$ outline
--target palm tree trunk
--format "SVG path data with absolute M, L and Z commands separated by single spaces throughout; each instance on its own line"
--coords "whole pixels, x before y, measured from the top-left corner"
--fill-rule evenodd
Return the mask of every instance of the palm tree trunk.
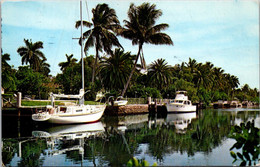
M 125 96 L 124 95 L 127 89 L 133 75 L 134 71 L 135 71 L 139 56 L 140 56 L 140 53 L 142 49 L 142 45 L 144 44 L 141 44 L 140 43 L 139 48 L 136 58 L 135 63 L 133 67 L 129 77 L 123 91 L 122 92 L 121 96 Z
M 98 50 L 99 46 L 97 41 L 96 43 L 96 56 L 95 61 L 92 72 L 92 84 L 94 85 L 95 71 L 97 63 L 98 55 Z M 98 39 L 95 40 L 98 41 Z

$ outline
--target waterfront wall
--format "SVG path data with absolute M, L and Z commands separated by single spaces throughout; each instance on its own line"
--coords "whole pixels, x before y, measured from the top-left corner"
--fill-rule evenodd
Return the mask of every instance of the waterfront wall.
M 147 104 L 137 104 L 139 105 L 134 105 L 118 106 L 107 106 L 104 113 L 106 115 L 125 115 L 136 114 L 140 114 L 149 113 L 148 106 Z

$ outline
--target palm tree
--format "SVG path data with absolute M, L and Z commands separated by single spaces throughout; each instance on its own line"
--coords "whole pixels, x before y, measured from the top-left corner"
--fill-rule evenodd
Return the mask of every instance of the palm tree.
M 102 57 L 101 60 L 100 64 L 101 64 L 100 68 L 100 72 L 105 88 L 110 89 L 118 90 L 122 90 L 123 89 L 125 84 L 127 81 L 129 74 L 130 76 L 131 69 L 133 65 L 134 56 L 129 53 L 131 52 L 128 52 L 124 53 L 124 51 L 120 49 L 116 48 L 111 57 Z
M 172 71 L 172 67 L 166 62 L 165 63 L 165 59 L 158 59 L 152 63 L 148 68 L 148 73 L 149 83 L 153 86 L 154 86 L 159 90 L 160 90 L 167 87 L 171 82 Z
M 209 91 L 210 87 L 214 81 L 213 82 L 213 77 L 212 72 L 213 64 L 209 62 L 207 62 L 204 64 L 201 63 L 197 64 L 197 66 L 196 71 L 194 77 L 194 83 L 197 87 L 198 90 L 200 87 L 204 87 L 207 91 L 208 89 Z
M 66 69 L 66 68 L 76 64 L 77 61 L 79 61 L 75 58 L 73 58 L 73 54 L 72 53 L 69 57 L 66 53 L 65 57 L 66 55 L 67 61 L 66 62 L 62 62 L 58 64 L 61 68 L 59 69 L 62 71 Z
M 48 76 L 50 72 L 50 66 L 47 62 L 46 64 L 46 60 L 42 60 L 40 64 L 40 67 L 39 72 L 40 72 L 46 76 Z
M 96 65 L 99 58 L 99 51 L 104 51 L 111 55 L 112 51 L 111 49 L 113 45 L 122 48 L 117 38 L 114 34 L 115 30 L 120 27 L 119 22 L 117 18 L 115 10 L 110 8 L 107 4 L 103 3 L 104 4 L 98 4 L 95 9 L 94 7 L 92 10 L 93 15 L 92 22 L 94 23 L 86 22 L 88 21 L 83 21 L 83 25 L 88 27 L 90 28 L 93 24 L 93 28 L 83 33 L 83 39 L 87 39 L 85 43 L 84 51 L 86 52 L 87 51 L 89 47 L 93 47 L 95 45 L 96 54 L 94 66 L 92 72 L 92 83 L 94 83 Z M 77 29 L 81 25 L 81 21 L 77 21 L 75 26 Z
M 11 66 L 9 65 L 7 61 L 11 60 L 10 59 L 10 55 L 6 53 L 4 54 L 2 54 L 2 74 L 1 72 L 2 78 L 2 86 L 4 89 L 11 90 L 15 90 L 16 87 L 15 82 L 14 75 L 15 73 Z
M 11 67 L 8 63 L 7 61 L 11 60 L 10 59 L 10 55 L 6 53 L 2 55 L 2 71 L 7 70 L 5 69 L 10 69 Z
M 132 40 L 132 44 L 135 45 L 139 45 L 138 50 L 138 52 L 135 59 L 135 62 L 127 82 L 123 91 L 122 92 L 122 96 L 124 96 L 134 72 L 135 71 L 138 60 L 140 56 L 142 61 L 144 59 L 143 55 L 141 58 L 141 54 L 144 42 L 145 43 L 158 45 L 162 44 L 166 44 L 173 45 L 173 43 L 170 37 L 166 34 L 160 31 L 164 30 L 169 27 L 169 25 L 164 23 L 156 25 L 155 24 L 156 20 L 162 15 L 162 11 L 157 9 L 156 10 L 156 5 L 151 5 L 148 3 L 144 3 L 139 6 L 135 6 L 134 4 L 131 4 L 129 9 L 128 11 L 128 15 L 129 21 L 125 20 L 124 21 L 125 25 L 124 28 L 120 29 L 119 34 L 125 38 Z
M 20 55 L 22 58 L 22 66 L 24 63 L 27 64 L 29 63 L 31 68 L 35 71 L 39 71 L 40 67 L 40 64 L 42 60 L 46 60 L 46 58 L 42 52 L 41 53 L 40 49 L 43 49 L 43 42 L 40 41 L 33 43 L 32 40 L 24 39 L 25 44 L 26 46 L 19 47 L 17 51 Z

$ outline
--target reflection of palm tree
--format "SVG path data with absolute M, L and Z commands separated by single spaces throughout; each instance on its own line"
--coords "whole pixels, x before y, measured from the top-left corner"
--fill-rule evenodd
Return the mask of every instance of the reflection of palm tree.
M 158 90 L 162 90 L 161 89 L 166 87 L 171 83 L 171 79 L 172 73 L 171 74 L 172 68 L 170 65 L 166 65 L 169 63 L 165 62 L 165 59 L 158 59 L 152 63 L 148 68 L 148 73 L 149 83 L 154 86 L 157 87 Z
M 141 57 L 142 64 L 144 65 L 144 58 L 141 54 L 144 42 L 145 43 L 154 44 L 158 45 L 163 44 L 169 44 L 169 45 L 173 44 L 173 43 L 171 39 L 167 34 L 163 33 L 161 33 L 161 31 L 169 27 L 168 24 L 161 24 L 155 25 L 156 20 L 162 15 L 162 14 L 161 10 L 157 10 L 155 5 L 151 5 L 148 3 L 144 3 L 140 6 L 136 6 L 132 3 L 128 11 L 128 16 L 129 20 L 130 21 L 124 20 L 125 24 L 125 28 L 122 28 L 119 33 L 122 36 L 128 39 L 132 40 L 132 44 L 135 45 L 139 44 L 138 51 L 138 52 L 136 56 L 135 63 L 133 67 L 127 82 L 123 91 L 122 92 L 122 96 L 124 96 L 135 70 L 139 57 Z
M 83 38 L 87 39 L 85 45 L 84 49 L 85 53 L 87 51 L 89 47 L 93 47 L 95 44 L 96 53 L 96 57 L 94 66 L 92 72 L 92 83 L 94 82 L 95 74 L 95 70 L 99 56 L 99 51 L 101 51 L 104 49 L 107 53 L 111 53 L 112 51 L 111 52 L 112 45 L 119 46 L 117 47 L 122 47 L 113 32 L 114 31 L 119 27 L 119 22 L 117 18 L 115 10 L 110 8 L 109 7 L 108 5 L 104 3 L 105 4 L 99 4 L 95 7 L 97 8 L 92 9 L 93 16 L 92 20 L 93 24 L 89 22 L 85 21 L 83 21 L 83 25 L 89 27 L 94 26 L 93 28 L 83 33 Z M 77 28 L 81 25 L 81 21 L 77 21 L 75 27 Z
M 33 43 L 32 43 L 31 39 L 30 41 L 25 39 L 24 40 L 26 46 L 19 47 L 17 51 L 20 55 L 22 58 L 22 64 L 27 64 L 29 63 L 31 68 L 35 71 L 39 71 L 41 62 L 42 60 L 46 60 L 46 58 L 42 52 L 39 50 L 43 48 L 43 43 L 40 41 Z
M 101 65 L 100 70 L 101 76 L 103 80 L 104 86 L 109 89 L 114 89 L 118 90 L 123 89 L 129 75 L 131 71 L 131 67 L 133 66 L 133 62 L 134 58 L 129 52 L 124 53 L 124 51 L 120 49 L 115 49 L 115 50 L 111 56 L 112 57 L 106 58 L 108 57 L 102 57 L 101 61 Z
M 41 139 L 39 140 L 32 141 L 28 141 L 24 143 L 23 143 L 21 148 L 22 150 L 22 158 L 20 162 L 19 161 L 18 166 L 42 166 L 43 164 L 44 159 L 39 157 L 41 156 L 41 155 L 47 147 L 46 142 L 45 140 Z
M 62 71 L 66 69 L 67 67 L 71 67 L 71 66 L 76 64 L 77 60 L 76 58 L 73 58 L 73 54 L 72 53 L 69 57 L 66 53 L 65 57 L 66 55 L 67 60 L 68 61 L 59 63 L 60 68 L 61 66 L 60 70 L 62 70 Z

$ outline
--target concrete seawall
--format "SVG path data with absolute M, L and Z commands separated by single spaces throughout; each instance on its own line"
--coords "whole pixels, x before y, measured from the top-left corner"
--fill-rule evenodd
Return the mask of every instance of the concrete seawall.
M 104 113 L 106 115 L 125 115 L 136 114 L 140 114 L 149 113 L 148 106 L 147 104 L 137 104 L 135 105 L 118 106 L 107 106 Z

